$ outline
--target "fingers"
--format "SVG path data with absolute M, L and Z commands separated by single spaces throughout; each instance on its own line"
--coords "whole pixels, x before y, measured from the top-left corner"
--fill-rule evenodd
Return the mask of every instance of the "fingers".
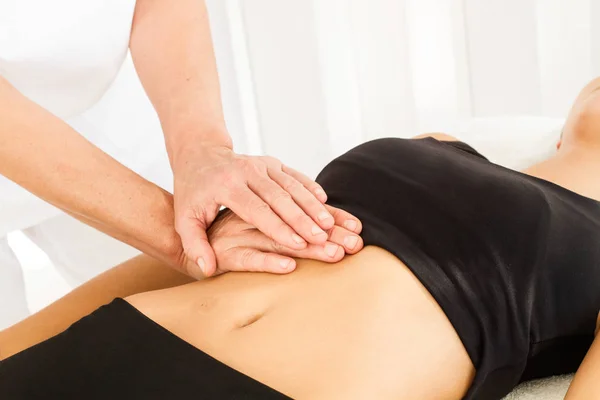
M 280 274 L 288 273 L 294 270 L 296 266 L 295 260 L 284 254 L 279 254 L 279 249 L 285 248 L 256 229 L 249 230 L 244 228 L 245 222 L 238 220 L 238 226 L 233 228 L 238 232 L 232 236 L 231 234 L 221 237 L 213 237 L 213 243 L 216 254 L 219 267 L 218 272 L 239 271 L 266 272 Z M 231 224 L 237 224 L 233 220 Z
M 202 279 L 213 275 L 217 269 L 216 260 L 214 252 L 208 240 L 206 232 L 202 226 L 202 222 L 195 218 L 185 217 L 178 221 L 177 228 L 177 232 L 181 238 L 184 251 L 188 258 L 194 261 L 196 268 L 188 268 L 187 274 L 197 279 Z
M 226 271 L 244 271 L 249 270 L 276 273 L 287 273 L 293 271 L 295 267 L 295 263 L 287 268 L 280 264 L 285 260 L 294 260 L 290 257 L 318 260 L 331 263 L 339 261 L 344 257 L 345 253 L 343 247 L 337 244 L 328 241 L 323 245 L 316 245 L 310 244 L 304 249 L 298 250 L 290 249 L 280 245 L 260 232 L 256 230 L 252 232 L 247 232 L 237 237 L 229 237 L 229 244 L 222 244 L 229 248 L 226 252 L 220 251 L 216 252 L 220 254 L 218 262 L 220 266 L 227 266 Z M 263 258 L 255 253 L 257 252 L 261 253 Z M 256 252 L 252 255 L 249 250 Z M 244 247 L 251 244 L 251 247 Z
M 354 254 L 361 250 L 364 245 L 362 239 L 359 235 L 338 226 L 334 226 L 329 233 L 329 241 L 338 245 L 342 246 L 347 254 Z
M 289 167 L 282 165 L 283 172 L 289 175 L 298 181 L 324 204 L 327 200 L 327 196 L 325 192 L 321 186 L 305 175 Z
M 349 221 L 353 222 L 344 224 L 350 226 L 354 231 L 349 230 L 340 226 L 336 226 L 328 231 L 328 242 L 318 245 L 310 244 L 303 249 L 291 249 L 281 245 L 258 230 L 230 211 L 230 217 L 226 220 L 227 229 L 216 229 L 216 224 L 211 229 L 211 242 L 217 255 L 219 269 L 219 273 L 229 271 L 257 271 L 281 274 L 293 271 L 296 265 L 291 257 L 310 259 L 331 263 L 339 261 L 347 254 L 355 254 L 363 248 L 364 243 L 358 234 L 362 228 L 360 221 L 347 212 L 328 206 L 329 211 L 336 217 L 337 224 L 341 225 Z M 293 263 L 288 266 L 288 261 Z M 223 219 L 216 223 L 222 223 Z
M 359 219 L 355 217 L 351 214 L 343 210 L 327 205 L 325 206 L 334 219 L 336 227 L 337 226 L 343 227 L 349 231 L 358 234 L 362 231 L 362 224 Z
M 293 195 L 285 190 L 274 181 L 268 177 L 256 176 L 255 179 L 249 181 L 249 187 L 269 205 L 273 211 L 295 231 L 308 242 L 315 244 L 324 243 L 327 239 L 327 233 L 317 225 L 294 200 Z M 332 227 L 334 220 L 321 204 L 305 189 L 307 195 L 313 198 L 318 207 L 322 208 L 322 212 L 324 212 Z M 298 187 L 303 187 L 298 183 Z
M 321 202 L 316 198 L 314 193 L 310 191 L 302 183 L 292 176 L 277 168 L 268 168 L 268 175 L 286 192 L 290 194 L 294 202 L 323 229 L 327 230 L 333 227 L 334 223 L 334 219 Z
M 285 246 L 294 249 L 301 249 L 307 246 L 306 241 L 301 237 L 285 222 L 272 210 L 270 206 L 259 197 L 248 187 L 242 187 L 232 194 L 228 207 L 241 218 L 257 228 L 269 237 Z
M 265 272 L 279 274 L 285 274 L 293 271 L 296 266 L 295 259 L 275 253 L 264 252 L 255 248 L 236 247 L 229 250 L 220 264 L 229 266 L 228 271 Z M 268 241 L 272 240 L 265 237 Z

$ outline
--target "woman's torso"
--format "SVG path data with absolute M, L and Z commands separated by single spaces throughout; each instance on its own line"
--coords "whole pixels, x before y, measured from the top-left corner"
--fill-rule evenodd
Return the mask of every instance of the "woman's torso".
M 400 392 L 407 386 L 403 379 L 418 374 L 417 365 L 430 368 L 421 372 L 429 377 L 435 365 L 426 363 L 447 347 L 446 361 L 451 359 L 460 397 L 470 381 L 472 370 L 465 348 L 478 372 L 467 398 L 500 398 L 522 379 L 575 369 L 591 342 L 600 302 L 600 292 L 594 282 L 600 281 L 600 251 L 596 245 L 600 232 L 600 204 L 546 181 L 499 167 L 459 146 L 429 140 L 388 139 L 367 143 L 333 161 L 318 178 L 328 193 L 331 204 L 348 210 L 363 221 L 365 245 L 376 244 L 334 266 L 308 262 L 289 276 L 230 274 L 186 287 L 142 295 L 131 300 L 135 306 L 179 336 L 227 364 L 293 397 L 330 397 L 344 387 L 359 393 L 379 388 L 391 397 L 420 398 Z M 441 393 L 438 386 L 431 393 Z

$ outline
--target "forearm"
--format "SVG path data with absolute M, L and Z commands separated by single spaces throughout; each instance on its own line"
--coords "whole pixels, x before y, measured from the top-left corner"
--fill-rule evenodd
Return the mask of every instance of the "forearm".
M 565 398 L 567 400 L 583 400 L 600 398 L 600 340 L 597 335 L 596 338 L 575 376 L 570 386 Z
M 130 45 L 135 66 L 141 81 L 161 121 L 171 162 L 187 146 L 205 143 L 232 147 L 231 139 L 226 130 L 222 107 L 219 83 L 209 24 L 207 11 L 203 0 L 180 0 L 173 2 L 162 0 L 137 0 Z
M 8 357 L 45 340 L 65 330 L 72 324 L 117 297 L 124 298 L 139 293 L 176 286 L 191 282 L 192 278 L 171 269 L 164 264 L 145 255 L 141 255 L 118 266 L 102 274 L 74 290 L 68 294 L 32 316 L 0 333 L 0 360 Z
M 100 230 L 141 250 L 171 263 L 177 258 L 178 237 L 174 230 L 172 196 L 128 169 L 93 145 L 62 121 L 23 96 L 5 80 L 0 77 L 0 173 L 39 197 Z

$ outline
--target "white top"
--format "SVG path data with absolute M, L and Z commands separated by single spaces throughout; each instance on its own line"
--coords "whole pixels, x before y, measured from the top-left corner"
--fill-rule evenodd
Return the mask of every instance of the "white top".
M 127 52 L 135 0 L 1 0 L 0 5 L 0 74 L 29 98 L 63 119 L 79 114 L 97 102 L 115 78 Z
M 157 179 L 167 183 L 166 158 L 157 120 L 136 78 L 131 66 L 122 67 L 127 54 L 132 20 L 136 0 L 0 0 L 0 74 L 22 93 L 68 123 L 84 136 L 129 167 L 142 173 L 146 170 L 151 176 L 162 175 Z M 58 210 L 46 204 L 0 175 L 0 238 L 9 231 L 28 227 L 58 214 Z M 121 69 L 122 83 L 119 88 L 111 88 L 112 94 L 106 94 Z M 146 132 L 136 131 L 137 125 Z M 137 104 L 131 105 L 133 95 Z M 137 123 L 132 127 L 130 118 Z M 160 166 L 155 165 L 160 158 Z

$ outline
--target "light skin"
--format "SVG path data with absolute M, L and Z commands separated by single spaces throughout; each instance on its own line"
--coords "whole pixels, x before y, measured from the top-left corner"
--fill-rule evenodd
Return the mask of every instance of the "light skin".
M 442 311 L 427 291 L 400 260 L 380 248 L 368 247 L 356 254 L 326 268 L 318 261 L 298 260 L 297 272 L 286 275 L 231 273 L 207 280 L 178 286 L 187 279 L 145 256 L 130 261 L 90 282 L 40 313 L 0 333 L 0 347 L 5 357 L 55 334 L 91 310 L 115 297 L 126 297 L 127 301 L 150 318 L 184 340 L 232 367 L 294 398 L 334 399 L 339 398 L 406 398 L 461 399 L 476 372 L 456 333 Z M 556 155 L 523 172 L 553 182 L 587 197 L 600 200 L 600 183 L 595 174 L 600 168 L 600 95 L 591 94 L 576 103 L 569 117 Z M 567 399 L 595 399 L 599 390 L 600 350 L 596 340 L 577 373 L 567 395 Z M 228 241 L 229 237 L 256 237 L 260 232 L 236 216 L 231 216 L 214 227 L 210 236 L 214 247 L 237 245 Z M 454 140 L 446 134 L 429 135 L 441 140 Z M 430 379 L 434 370 L 436 379 Z
M 82 221 L 158 259 L 177 270 L 195 278 L 203 278 L 223 271 L 217 270 L 215 254 L 204 233 L 221 205 L 229 206 L 264 232 L 274 243 L 269 247 L 286 250 L 278 253 L 257 250 L 230 251 L 227 267 L 233 270 L 260 270 L 275 273 L 290 273 L 296 266 L 293 256 L 315 256 L 326 262 L 336 262 L 351 243 L 357 244 L 357 219 L 347 214 L 347 220 L 334 219 L 332 214 L 339 211 L 323 205 L 326 198 L 316 183 L 269 157 L 248 157 L 235 154 L 224 122 L 217 74 L 205 6 L 201 0 L 182 0 L 174 3 L 163 0 L 139 0 L 136 4 L 130 47 L 138 74 L 159 115 L 175 177 L 175 196 L 139 176 L 90 143 L 65 123 L 24 96 L 0 75 L 0 173 L 34 194 Z M 336 231 L 335 240 L 327 240 L 331 231 Z
M 160 118 L 174 175 L 175 228 L 181 239 L 186 257 L 199 266 L 198 270 L 189 269 L 188 273 L 195 277 L 212 276 L 217 268 L 216 259 L 206 234 L 221 205 L 227 207 L 281 245 L 294 250 L 301 250 L 310 244 L 325 245 L 328 231 L 334 226 L 334 218 L 324 204 L 327 198 L 322 188 L 310 179 L 271 157 L 250 157 L 236 154 L 224 120 L 219 84 L 206 7 L 202 0 L 180 0 L 173 2 L 162 0 L 139 0 L 136 5 L 130 47 L 136 68 L 145 89 Z M 278 266 L 285 271 L 293 269 L 293 258 L 278 256 Z M 328 250 L 334 255 L 336 251 L 331 245 Z M 346 228 L 352 232 L 353 225 Z

